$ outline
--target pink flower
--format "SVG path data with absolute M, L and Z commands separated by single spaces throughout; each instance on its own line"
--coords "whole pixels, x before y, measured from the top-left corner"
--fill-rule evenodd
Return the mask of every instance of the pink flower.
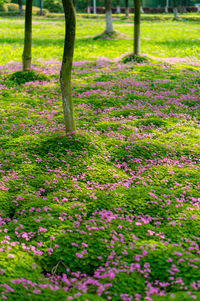
M 79 253 L 75 253 L 75 254 L 78 258 L 82 258 L 83 256 L 83 255 Z
M 12 254 L 8 254 L 8 258 L 13 258 L 16 257 Z

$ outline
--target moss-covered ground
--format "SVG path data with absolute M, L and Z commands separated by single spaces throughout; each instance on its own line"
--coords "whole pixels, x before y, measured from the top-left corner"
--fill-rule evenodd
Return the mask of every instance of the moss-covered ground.
M 77 126 L 77 134 L 65 135 L 59 81 L 60 61 L 45 60 L 45 54 L 41 52 L 42 61 L 35 60 L 32 73 L 22 73 L 18 55 L 12 63 L 9 54 L 5 65 L 1 66 L 0 90 L 0 300 L 44 300 L 48 301 L 59 300 L 101 301 L 106 300 L 121 301 L 177 301 L 200 300 L 200 143 L 200 72 L 198 68 L 198 55 L 189 63 L 171 59 L 172 65 L 163 60 L 148 59 L 141 62 L 132 61 L 108 60 L 111 56 L 115 57 L 117 53 L 104 45 L 104 59 L 92 60 L 85 44 L 83 54 L 76 51 L 73 75 L 73 93 Z M 48 45 L 52 52 L 57 51 L 59 59 L 62 54 L 57 43 Z M 53 21 L 39 21 L 54 32 Z M 41 35 L 36 46 L 45 49 Z M 3 37 L 3 48 L 10 43 Z M 21 40 L 16 48 L 19 53 L 22 47 Z M 186 29 L 190 31 L 194 24 L 187 24 Z M 98 51 L 93 49 L 94 56 L 98 56 Z M 188 44 L 192 50 L 193 45 L 191 40 Z M 186 51 L 184 42 L 181 51 Z M 95 45 L 100 41 L 90 41 Z M 195 23 L 198 30 L 200 25 Z

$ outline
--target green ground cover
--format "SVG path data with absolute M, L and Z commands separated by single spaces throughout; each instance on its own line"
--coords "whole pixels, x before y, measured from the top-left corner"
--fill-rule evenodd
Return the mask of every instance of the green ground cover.
M 116 41 L 94 41 L 85 37 L 100 33 L 103 29 L 103 21 L 98 22 L 97 31 L 94 26 L 96 20 L 87 20 L 79 18 L 77 30 L 77 41 L 73 74 L 73 91 L 78 132 L 74 135 L 65 135 L 59 83 L 59 72 L 63 38 L 63 20 L 34 19 L 33 72 L 29 74 L 19 72 L 23 38 L 22 20 L 1 19 L 1 39 L 5 65 L 1 67 L 0 84 L 1 88 L 0 95 L 0 300 L 60 300 L 101 301 L 105 300 L 142 301 L 179 301 L 200 300 L 200 240 L 199 233 L 200 227 L 199 198 L 200 182 L 200 104 L 199 89 L 200 85 L 198 53 L 191 50 L 197 47 L 199 24 L 171 22 L 161 23 L 143 23 L 143 51 L 155 57 L 175 57 L 171 66 L 165 61 L 150 60 L 140 64 L 133 62 L 125 64 L 118 60 L 109 60 L 131 50 L 132 39 Z M 131 25 L 117 21 L 115 27 L 131 38 Z M 186 54 L 192 53 L 195 63 L 184 61 Z M 175 53 L 175 41 L 180 44 Z M 156 44 L 160 51 L 156 54 Z
M 187 57 L 199 58 L 200 48 L 200 40 L 199 35 L 200 23 L 185 21 L 171 21 L 163 22 L 143 21 L 141 28 L 141 48 L 142 52 L 153 56 L 166 58 L 171 57 L 178 57 L 182 58 Z M 122 20 L 122 18 L 115 18 L 114 28 L 126 36 L 116 40 L 92 40 L 94 36 L 101 33 L 104 29 L 104 20 L 101 15 L 97 20 L 80 17 L 77 22 L 77 37 L 75 51 L 75 61 L 79 61 L 84 59 L 95 60 L 99 58 L 104 57 L 111 59 L 118 57 L 126 52 L 131 52 L 133 47 L 132 37 L 133 31 L 132 18 Z M 57 59 L 61 60 L 63 48 L 64 28 L 64 20 L 43 19 L 35 18 L 33 24 L 33 61 L 35 62 L 39 59 L 49 60 L 52 59 Z M 23 45 L 23 20 L 19 18 L 12 19 L 10 18 L 0 18 L 0 40 L 1 46 L 0 50 L 1 64 L 12 61 L 21 61 Z

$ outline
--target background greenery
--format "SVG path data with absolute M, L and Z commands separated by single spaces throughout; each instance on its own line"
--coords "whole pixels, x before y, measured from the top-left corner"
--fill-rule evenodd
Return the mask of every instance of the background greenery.
M 181 58 L 188 57 L 192 57 L 198 59 L 200 55 L 200 26 L 199 22 L 184 21 L 184 15 L 182 21 L 174 21 L 170 20 L 165 22 L 157 21 L 153 21 L 153 17 L 148 21 L 142 21 L 141 28 L 141 52 L 156 57 L 166 58 L 169 57 L 177 57 Z M 86 16 L 78 15 L 77 22 L 75 52 L 74 58 L 76 62 L 83 59 L 92 60 L 104 57 L 111 59 L 118 57 L 127 52 L 131 52 L 133 48 L 133 26 L 132 15 L 127 19 L 122 16 L 114 17 L 114 29 L 123 34 L 118 40 L 93 40 L 94 36 L 99 34 L 104 30 L 105 22 L 103 15 L 97 19 Z M 32 53 L 33 61 L 55 59 L 61 60 L 63 48 L 64 30 L 64 19 L 55 19 L 35 18 L 33 21 L 33 44 Z M 0 41 L 1 45 L 0 49 L 1 63 L 4 64 L 10 61 L 21 61 L 24 33 L 24 22 L 23 18 L 18 18 L 12 19 L 8 18 L 0 19 L 1 32 L 0 30 Z M 192 17 L 199 16 L 196 14 L 188 14 Z

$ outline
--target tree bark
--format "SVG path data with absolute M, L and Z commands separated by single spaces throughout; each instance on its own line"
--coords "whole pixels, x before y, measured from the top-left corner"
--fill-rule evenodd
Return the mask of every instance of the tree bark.
M 105 0 L 105 6 L 106 22 L 106 27 L 105 32 L 108 33 L 113 32 L 112 16 L 111 4 L 111 0 Z
M 173 10 L 174 15 L 174 19 L 177 19 L 178 17 L 177 3 L 177 1 L 175 0 L 173 2 L 174 7 Z
M 24 42 L 23 61 L 23 71 L 30 71 L 31 67 L 31 56 L 32 38 L 32 4 L 33 0 L 26 0 L 25 19 L 25 25 Z
M 90 6 L 87 6 L 87 13 L 90 14 L 91 14 L 91 11 Z
M 168 13 L 169 1 L 170 0 L 166 0 L 165 13 Z
M 93 0 L 93 14 L 96 14 L 96 0 Z
M 174 7 L 173 10 L 174 15 L 174 19 L 177 19 L 178 17 L 178 11 L 176 7 Z
M 87 0 L 87 13 L 90 14 L 91 12 L 90 4 L 90 0 Z
M 21 17 L 23 14 L 22 4 L 22 0 L 18 0 L 19 9 L 19 13 Z
M 140 53 L 140 16 L 141 12 L 140 7 L 140 0 L 134 0 L 134 53 L 135 55 L 139 55 Z
M 71 76 L 73 60 L 74 49 L 75 37 L 76 22 L 74 6 L 72 0 L 62 0 L 64 10 L 65 18 L 65 37 L 63 57 L 61 69 L 60 74 L 60 80 L 62 96 L 63 104 L 64 118 L 65 128 L 66 132 L 73 132 L 76 130 L 74 116 L 74 112 L 72 96 L 71 80 Z
M 118 0 L 117 0 L 116 13 L 119 14 L 121 13 L 120 5 L 120 1 Z
M 128 18 L 129 14 L 128 1 L 129 0 L 125 0 L 125 14 Z
M 140 8 L 141 13 L 144 13 L 143 4 L 143 0 L 141 0 L 141 10 Z

